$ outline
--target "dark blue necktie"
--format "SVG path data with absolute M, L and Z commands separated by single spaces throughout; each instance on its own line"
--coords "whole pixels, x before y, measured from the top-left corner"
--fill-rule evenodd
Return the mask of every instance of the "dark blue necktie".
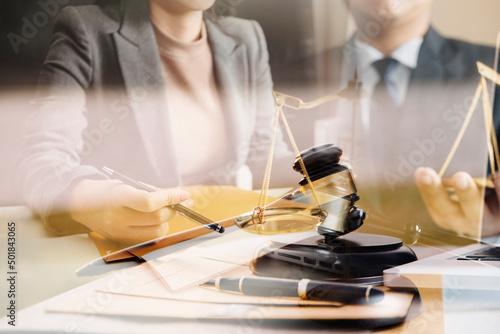
M 400 117 L 394 96 L 390 94 L 387 83 L 388 76 L 397 64 L 396 60 L 392 58 L 383 58 L 372 63 L 372 65 L 378 72 L 380 79 L 375 86 L 370 103 L 369 118 L 369 128 L 366 139 L 369 150 L 369 159 L 374 166 L 377 176 L 377 184 L 384 187 L 387 183 L 384 176 L 386 171 L 392 170 L 393 166 L 397 166 L 397 152 L 394 148 L 397 144 L 398 124 Z
M 372 65 L 376 70 L 379 75 L 380 80 L 377 83 L 374 89 L 372 96 L 372 102 L 381 106 L 381 107 L 394 108 L 396 105 L 395 97 L 391 96 L 390 92 L 388 88 L 387 81 L 388 75 L 393 68 L 397 62 L 394 58 L 383 58 L 372 63 Z

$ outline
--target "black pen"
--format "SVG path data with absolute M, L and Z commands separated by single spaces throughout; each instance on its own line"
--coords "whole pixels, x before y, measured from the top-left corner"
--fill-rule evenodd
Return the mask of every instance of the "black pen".
M 343 304 L 372 304 L 382 300 L 384 296 L 384 292 L 372 285 L 359 285 L 326 281 L 321 281 L 306 279 L 297 280 L 248 276 L 239 278 L 221 277 L 207 282 L 201 285 L 214 286 L 220 290 L 226 291 L 239 292 L 246 295 L 273 297 L 299 297 L 300 299 L 322 301 L 339 302 Z
M 224 227 L 201 215 L 180 204 L 176 204 L 167 206 L 179 212 L 183 216 L 204 227 L 210 230 L 221 233 L 225 231 Z M 124 183 L 138 189 L 143 190 L 150 192 L 158 191 L 160 189 L 155 189 L 141 182 L 132 179 L 107 167 L 103 167 L 103 170 L 109 175 L 115 177 Z

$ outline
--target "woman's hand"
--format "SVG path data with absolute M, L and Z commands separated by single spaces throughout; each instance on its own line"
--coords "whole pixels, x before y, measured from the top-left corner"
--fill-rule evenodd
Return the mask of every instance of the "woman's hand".
M 83 180 L 76 185 L 69 198 L 69 213 L 72 218 L 105 237 L 120 242 L 130 244 L 142 242 L 166 235 L 169 228 L 168 221 L 175 217 L 176 211 L 166 206 L 187 201 L 187 206 L 192 206 L 189 193 L 180 189 L 173 188 L 160 190 L 155 192 L 142 191 L 116 180 Z
M 454 231 L 460 234 L 475 237 L 482 235 L 484 237 L 500 234 L 500 216 L 498 208 L 500 207 L 500 178 L 497 177 L 494 181 L 495 187 L 491 194 L 487 194 L 486 199 L 487 204 L 484 208 L 484 217 L 481 225 L 481 215 L 485 199 L 482 191 L 476 184 L 470 175 L 464 172 L 459 172 L 452 176 L 452 183 L 457 200 L 452 199 L 449 194 L 438 175 L 433 169 L 420 167 L 414 172 L 415 180 L 426 206 L 435 223 L 439 226 L 445 229 Z

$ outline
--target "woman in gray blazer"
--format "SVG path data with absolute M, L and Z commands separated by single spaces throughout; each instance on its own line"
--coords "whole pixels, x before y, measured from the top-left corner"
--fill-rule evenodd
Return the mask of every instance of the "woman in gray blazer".
M 61 233 L 70 233 L 93 230 L 111 239 L 127 242 L 148 240 L 167 233 L 169 220 L 176 214 L 165 205 L 186 201 L 189 205 L 189 193 L 172 187 L 190 184 L 233 184 L 242 166 L 247 165 L 262 172 L 272 132 L 273 110 L 272 86 L 265 38 L 257 22 L 228 17 L 216 19 L 204 11 L 213 5 L 214 0 L 127 0 L 63 9 L 56 22 L 52 44 L 40 75 L 36 109 L 27 124 L 25 140 L 19 161 L 19 174 L 26 199 L 32 208 L 42 216 L 51 228 Z M 141 181 L 166 189 L 148 193 L 107 178 L 101 171 L 101 166 L 108 166 Z M 288 156 L 287 146 L 278 134 L 277 159 Z

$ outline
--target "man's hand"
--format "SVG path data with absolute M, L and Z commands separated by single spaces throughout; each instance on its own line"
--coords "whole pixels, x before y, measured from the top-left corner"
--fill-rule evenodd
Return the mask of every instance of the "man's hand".
M 187 201 L 188 206 L 192 205 L 189 193 L 180 189 L 164 189 L 154 192 L 148 192 L 136 189 L 117 180 L 83 180 L 76 185 L 69 199 L 70 214 L 73 219 L 85 225 L 92 230 L 110 239 L 129 244 L 142 242 L 166 235 L 169 228 L 168 221 L 175 217 L 176 211 L 165 206 Z
M 426 206 L 435 223 L 439 226 L 445 229 L 454 231 L 460 234 L 469 236 L 476 237 L 482 233 L 483 237 L 494 235 L 500 233 L 500 215 L 498 211 L 500 204 L 498 200 L 500 193 L 500 178 L 495 179 L 495 188 L 492 195 L 486 198 L 487 205 L 484 208 L 484 215 L 482 231 L 478 231 L 481 227 L 481 216 L 482 208 L 485 202 L 482 191 L 476 184 L 470 175 L 464 172 L 459 172 L 452 176 L 452 186 L 458 200 L 451 198 L 442 181 L 433 169 L 421 167 L 414 172 L 415 180 Z

